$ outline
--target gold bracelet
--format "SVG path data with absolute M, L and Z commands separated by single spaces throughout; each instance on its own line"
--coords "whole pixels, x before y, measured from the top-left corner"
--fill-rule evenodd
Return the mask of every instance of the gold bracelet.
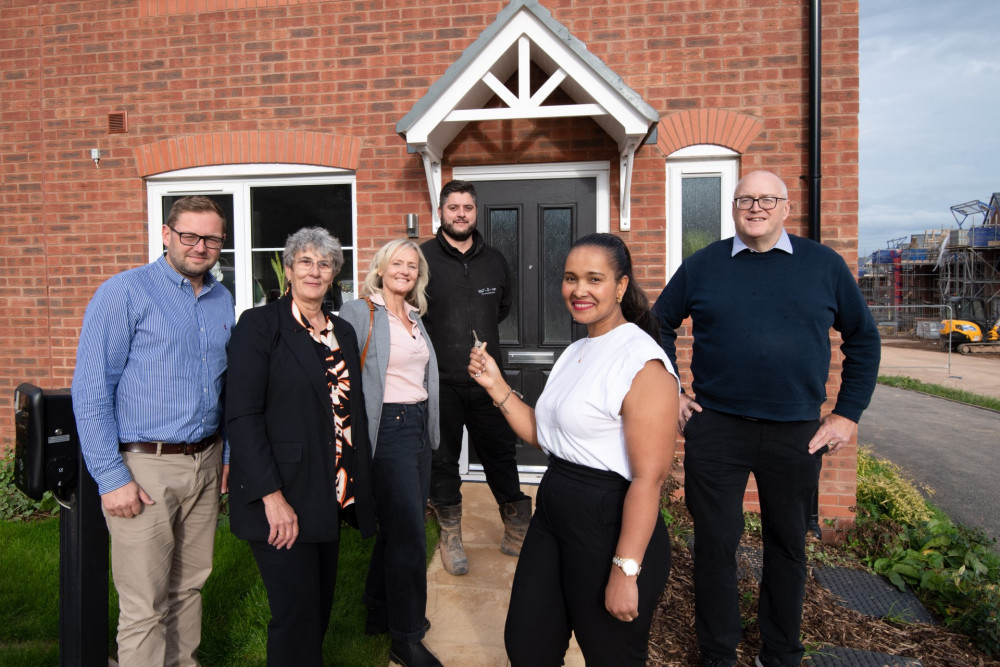
M 522 400 L 524 395 L 508 386 L 508 391 L 504 398 L 499 402 L 493 401 L 493 405 L 498 408 L 502 409 L 505 414 L 510 414 L 509 410 L 504 406 L 512 393 Z

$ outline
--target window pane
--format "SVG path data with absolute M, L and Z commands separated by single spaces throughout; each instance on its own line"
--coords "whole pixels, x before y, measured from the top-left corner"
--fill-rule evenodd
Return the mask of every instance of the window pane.
M 571 244 L 573 211 L 569 208 L 547 208 L 542 210 L 542 241 L 543 247 L 542 288 L 543 330 L 542 343 L 550 345 L 566 345 L 572 342 L 571 319 L 562 300 L 561 289 L 565 263 Z
M 682 178 L 682 260 L 694 252 L 721 238 L 721 178 L 717 176 L 702 176 L 693 175 Z
M 282 251 L 289 236 L 303 227 L 323 227 L 339 240 L 344 249 L 344 265 L 337 277 L 326 304 L 334 310 L 338 310 L 344 299 L 343 293 L 353 294 L 353 252 L 351 186 L 346 184 L 251 187 L 251 244 L 253 287 L 253 304 L 259 305 L 274 297 L 281 288 L 279 275 L 284 269 L 271 266 L 275 256 L 280 264 Z
M 518 265 L 519 257 L 518 233 L 519 209 L 488 209 L 487 214 L 487 223 L 486 238 L 488 243 L 499 250 L 506 258 L 512 275 L 514 290 L 512 307 L 510 313 L 501 323 L 499 329 L 501 343 L 506 344 L 515 344 L 520 340 L 519 331 Z

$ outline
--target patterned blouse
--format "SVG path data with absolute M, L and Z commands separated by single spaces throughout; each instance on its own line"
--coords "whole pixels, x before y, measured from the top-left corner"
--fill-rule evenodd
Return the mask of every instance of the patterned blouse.
M 333 415 L 336 446 L 336 468 L 337 500 L 341 508 L 346 508 L 354 503 L 353 478 L 355 449 L 353 445 L 350 414 L 351 384 L 346 361 L 333 330 L 333 321 L 325 314 L 326 324 L 323 330 L 317 333 L 302 314 L 294 300 L 292 300 L 292 314 L 296 321 L 304 327 L 316 344 L 318 353 L 324 364 Z

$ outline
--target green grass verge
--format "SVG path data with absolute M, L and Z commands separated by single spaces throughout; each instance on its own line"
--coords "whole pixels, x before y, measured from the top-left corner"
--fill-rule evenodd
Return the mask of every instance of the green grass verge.
M 878 383 L 881 384 L 916 391 L 968 404 L 993 410 L 1000 411 L 1000 399 L 995 398 L 935 384 L 922 382 L 908 377 L 878 375 Z
M 58 664 L 59 519 L 52 518 L 34 522 L 0 522 L 0 641 L 0 667 L 47 667 Z M 267 596 L 249 547 L 230 533 L 226 516 L 222 516 L 216 536 L 213 571 L 203 591 L 203 627 L 200 660 L 207 667 L 266 665 L 266 628 L 269 617 Z M 385 635 L 371 637 L 363 633 L 365 611 L 361 599 L 374 539 L 363 540 L 357 530 L 346 527 L 342 530 L 336 596 L 324 647 L 324 663 L 348 667 L 366 667 L 388 663 L 389 638 Z M 112 583 L 109 593 L 109 650 L 113 649 L 118 610 L 117 594 Z M 432 521 L 426 523 L 429 560 L 438 542 L 438 525 Z

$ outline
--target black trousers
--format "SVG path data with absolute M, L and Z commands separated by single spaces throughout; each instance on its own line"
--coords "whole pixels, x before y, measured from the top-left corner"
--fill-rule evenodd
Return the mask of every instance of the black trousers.
M 461 452 L 463 424 L 468 430 L 470 447 L 474 449 L 483 467 L 487 483 L 499 505 L 528 498 L 520 489 L 515 452 L 516 437 L 498 408 L 494 407 L 487 392 L 476 384 L 458 385 L 441 383 L 439 392 L 440 404 L 440 446 L 433 452 L 430 494 L 430 500 L 434 505 L 448 506 L 462 502 L 459 462 Z
M 267 661 L 268 667 L 289 666 L 323 666 L 322 645 L 331 614 L 338 566 L 339 542 L 308 543 L 296 542 L 292 548 L 278 550 L 264 542 L 250 541 L 250 546 L 257 563 L 267 592 L 271 615 L 268 625 Z
M 652 616 L 667 581 L 670 567 L 670 547 L 667 527 L 659 519 L 643 557 L 642 570 L 638 576 L 639 616 L 634 622 L 620 622 L 605 610 L 605 592 L 620 531 L 624 498 L 630 483 L 615 473 L 596 470 L 552 457 L 537 493 L 537 503 L 516 568 L 505 630 L 505 645 L 512 667 L 537 667 L 562 665 L 572 631 L 589 667 L 645 666 Z
M 799 665 L 804 652 L 800 632 L 806 573 L 805 536 L 813 497 L 818 486 L 821 456 L 808 454 L 807 444 L 818 429 L 819 421 L 779 422 L 755 421 L 706 409 L 692 415 L 685 429 L 685 501 L 692 516 L 695 530 L 694 577 L 696 600 L 696 628 L 702 657 L 736 664 L 736 649 L 742 635 L 738 600 L 736 552 L 744 528 L 743 499 L 750 471 L 755 477 L 760 501 L 764 549 L 758 615 L 763 644 L 761 654 L 787 665 Z

